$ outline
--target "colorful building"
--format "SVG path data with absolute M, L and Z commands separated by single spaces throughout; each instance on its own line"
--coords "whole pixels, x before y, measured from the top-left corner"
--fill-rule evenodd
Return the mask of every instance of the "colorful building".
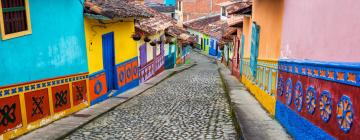
M 219 14 L 221 10 L 219 4 L 229 0 L 176 0 L 176 5 L 175 16 L 178 21 L 178 23 L 182 25 L 184 23 L 188 21 L 202 17 L 210 16 L 215 14 Z
M 325 2 L 313 1 L 289 1 L 285 0 L 283 3 L 283 19 L 281 31 L 281 47 L 277 55 L 280 57 L 278 65 L 279 72 L 278 77 L 278 89 L 276 105 L 276 118 L 288 131 L 296 139 L 300 138 L 313 139 L 358 139 L 360 135 L 360 126 L 359 121 L 360 111 L 359 107 L 360 97 L 356 94 L 360 93 L 360 47 L 359 49 L 360 40 L 359 31 L 360 17 L 360 13 L 356 11 L 360 8 L 360 1 L 355 0 L 343 1 L 329 0 Z
M 165 30 L 169 27 L 175 24 L 172 18 L 165 15 L 138 2 L 134 2 L 134 5 L 141 7 L 146 10 L 146 12 L 150 13 L 155 16 L 145 19 L 139 19 L 135 25 L 137 32 L 141 37 L 137 42 L 137 48 L 139 59 L 139 74 L 140 82 L 142 83 L 146 81 L 160 73 L 165 70 L 165 48 L 166 41 Z
M 250 2 L 243 3 L 243 5 L 229 13 L 231 15 L 240 15 L 243 21 L 239 21 L 241 28 L 240 32 L 237 36 L 235 48 L 242 51 L 236 55 L 241 59 L 238 63 L 241 73 L 241 80 L 250 90 L 261 104 L 271 115 L 275 115 L 276 94 L 277 68 L 277 62 L 279 55 L 279 51 L 280 47 L 282 18 L 283 0 L 272 1 L 262 0 L 254 0 L 252 3 Z M 235 23 L 236 26 L 237 22 L 235 19 Z
M 357 103 L 359 99 L 355 94 L 360 91 L 359 79 L 360 58 L 355 54 L 360 54 L 360 50 L 356 45 L 360 43 L 357 34 L 358 30 L 355 25 L 359 23 L 360 15 L 355 12 L 359 8 L 359 2 L 351 1 L 340 4 L 334 0 L 325 2 L 307 1 L 291 1 L 279 0 L 275 1 L 261 0 L 253 0 L 250 6 L 232 9 L 229 15 L 237 15 L 243 18 L 239 23 L 242 27 L 241 43 L 240 48 L 240 70 L 242 81 L 250 90 L 269 113 L 277 119 L 295 139 L 356 139 L 360 133 L 357 116 L 360 115 Z M 342 28 L 333 28 L 343 24 Z M 339 11 L 333 9 L 344 9 Z
M 56 120 L 79 110 L 85 107 L 89 106 L 88 89 L 88 69 L 86 52 L 84 31 L 83 6 L 77 1 L 66 0 L 62 1 L 20 0 L 16 1 L 10 0 L 2 0 L 0 3 L 0 29 L 1 33 L 0 42 L 0 56 L 1 60 L 0 69 L 0 139 L 12 139 L 29 131 L 48 124 Z
M 222 37 L 224 33 L 225 28 L 227 28 L 227 24 L 226 21 L 224 21 L 220 20 L 220 15 L 211 15 L 213 16 L 208 16 L 188 21 L 188 22 L 184 23 L 184 27 L 196 38 L 197 45 L 196 45 L 198 49 L 202 50 L 202 54 L 203 53 L 210 56 L 221 59 L 221 52 L 219 46 L 219 41 L 220 43 L 222 41 Z
M 89 87 L 91 104 L 95 104 L 120 93 L 139 85 L 138 64 L 138 53 L 136 43 L 131 37 L 135 32 L 135 27 L 134 18 L 136 17 L 147 18 L 153 16 L 143 9 L 127 3 L 123 1 L 109 1 L 103 2 L 102 0 L 90 1 L 85 2 L 86 9 L 85 10 L 84 26 L 85 30 L 87 54 L 89 71 Z

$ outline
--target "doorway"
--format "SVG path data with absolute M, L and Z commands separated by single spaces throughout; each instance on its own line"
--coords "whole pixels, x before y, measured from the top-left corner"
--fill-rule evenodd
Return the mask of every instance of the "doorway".
M 116 76 L 115 67 L 115 61 L 114 42 L 114 34 L 115 33 L 112 32 L 102 35 L 103 56 L 103 61 L 104 69 L 106 76 L 107 87 L 108 91 L 114 90 L 116 86 L 115 85 L 116 81 L 115 76 Z

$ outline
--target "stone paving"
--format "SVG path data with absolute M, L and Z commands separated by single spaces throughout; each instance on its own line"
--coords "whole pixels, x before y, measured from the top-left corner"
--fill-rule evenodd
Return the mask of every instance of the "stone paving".
M 81 139 L 236 139 L 237 135 L 232 120 L 229 105 L 226 99 L 225 93 L 222 88 L 220 76 L 218 72 L 216 63 L 206 57 L 196 53 L 192 53 L 190 58 L 198 64 L 189 69 L 175 75 L 167 79 L 156 86 L 146 91 L 141 95 L 130 100 L 84 126 L 65 138 L 66 139 L 72 139 L 76 140 Z

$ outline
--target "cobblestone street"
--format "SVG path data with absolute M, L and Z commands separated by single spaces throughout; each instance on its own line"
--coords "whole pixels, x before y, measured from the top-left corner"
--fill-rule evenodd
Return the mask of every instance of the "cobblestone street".
M 64 139 L 72 139 L 76 140 L 81 139 L 236 139 L 237 136 L 230 113 L 230 109 L 222 86 L 220 76 L 217 70 L 217 66 L 214 61 L 196 53 L 191 53 L 191 59 L 198 64 L 187 70 L 176 74 L 140 95 L 121 105 L 74 132 Z

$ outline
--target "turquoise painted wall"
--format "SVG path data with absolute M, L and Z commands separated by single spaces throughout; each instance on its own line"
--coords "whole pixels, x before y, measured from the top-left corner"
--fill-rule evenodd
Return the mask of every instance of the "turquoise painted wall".
M 165 5 L 169 6 L 172 5 L 170 6 L 175 6 L 176 4 L 176 0 L 165 0 L 164 3 Z
M 25 82 L 67 75 L 80 73 L 88 71 L 87 62 L 84 33 L 83 8 L 79 0 L 29 0 L 31 22 L 32 28 L 32 34 L 7 40 L 0 40 L 0 86 Z

